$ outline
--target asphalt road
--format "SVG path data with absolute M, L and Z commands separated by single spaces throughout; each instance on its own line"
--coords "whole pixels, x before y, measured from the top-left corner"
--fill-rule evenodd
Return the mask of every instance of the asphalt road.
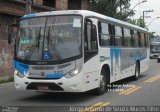
M 103 111 L 103 110 L 108 111 L 125 111 L 129 110 L 130 111 L 134 109 L 139 109 L 139 111 L 150 111 L 154 110 L 159 112 L 160 110 L 160 63 L 159 62 L 158 64 L 156 60 L 151 60 L 151 64 L 150 68 L 146 72 L 142 73 L 139 79 L 140 80 L 134 81 L 129 78 L 118 82 L 113 84 L 109 91 L 104 94 L 105 95 L 97 96 L 93 95 L 89 92 L 85 93 L 51 93 L 49 94 L 33 92 L 23 91 L 16 91 L 13 83 L 9 83 L 0 85 L 0 103 L 1 107 L 0 111 L 5 112 L 5 109 L 16 110 L 16 109 L 20 112 L 69 112 L 67 111 L 73 112 L 86 109 L 92 109 L 87 111 L 94 111 L 93 109 L 95 109 L 95 111 Z M 150 107 L 152 106 L 159 106 L 159 107 Z M 137 106 L 142 106 L 140 107 L 134 108 L 136 107 Z M 87 108 L 83 106 L 88 106 L 88 108 Z M 93 107 L 93 105 L 98 107 Z M 128 107 L 126 106 L 130 106 L 130 108 Z

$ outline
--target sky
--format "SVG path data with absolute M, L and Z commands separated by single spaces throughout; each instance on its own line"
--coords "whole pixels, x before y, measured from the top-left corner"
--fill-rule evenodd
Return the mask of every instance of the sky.
M 158 19 L 155 18 L 160 17 L 160 0 L 146 0 L 147 2 L 142 3 L 136 6 L 133 10 L 135 10 L 135 14 L 132 18 L 131 16 L 132 19 L 137 19 L 141 17 L 142 17 L 143 13 L 143 11 L 148 10 L 153 10 L 153 12 L 150 12 L 145 15 L 146 16 L 150 16 L 150 18 L 145 18 L 146 25 L 149 25 L 148 27 L 150 33 L 151 32 L 156 32 L 155 35 L 160 35 L 160 18 Z M 144 0 L 131 0 L 131 9 L 137 4 L 142 1 Z M 150 26 L 149 24 L 151 22 Z

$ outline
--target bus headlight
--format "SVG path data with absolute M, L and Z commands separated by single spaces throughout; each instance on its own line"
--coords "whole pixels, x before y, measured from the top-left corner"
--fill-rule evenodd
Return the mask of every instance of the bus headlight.
M 23 78 L 25 76 L 22 74 L 16 70 L 15 69 L 14 75 L 19 76 L 17 77 Z
M 68 79 L 73 77 L 79 74 L 80 73 L 80 69 L 75 69 L 71 71 L 66 74 L 65 77 L 66 78 Z

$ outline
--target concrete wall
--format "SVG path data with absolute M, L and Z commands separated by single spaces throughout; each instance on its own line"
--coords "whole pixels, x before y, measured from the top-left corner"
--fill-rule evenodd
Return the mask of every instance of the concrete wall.
M 61 10 L 67 10 L 68 8 L 68 0 L 56 0 L 56 9 Z
M 70 4 L 74 7 L 72 8 L 79 9 L 88 9 L 89 1 L 90 0 L 71 0 L 75 2 L 73 3 L 75 4 Z M 69 3 L 70 0 L 56 0 L 56 7 L 54 8 L 61 10 L 67 10 L 68 9 L 68 5 L 70 2 Z M 43 0 L 34 0 L 35 3 L 43 5 L 41 4 L 43 4 Z M 82 1 L 81 2 L 81 3 L 78 2 Z
M 81 9 L 83 9 L 88 10 L 89 8 L 89 0 L 82 0 L 81 5 Z
M 0 39 L 0 77 L 3 76 L 8 76 L 13 74 L 13 69 L 12 64 L 13 62 L 12 63 L 13 59 L 12 61 L 14 51 L 13 50 L 14 46 L 12 45 L 8 45 L 7 40 Z
M 90 0 L 68 0 L 68 9 L 75 10 L 80 10 L 82 9 L 85 10 L 83 9 L 87 10 L 88 9 L 89 1 Z
M 34 4 L 35 3 L 42 5 L 43 4 L 43 0 L 34 0 Z

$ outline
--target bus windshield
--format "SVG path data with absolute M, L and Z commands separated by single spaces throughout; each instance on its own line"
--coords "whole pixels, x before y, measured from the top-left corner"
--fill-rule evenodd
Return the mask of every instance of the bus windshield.
M 39 17 L 24 19 L 20 21 L 20 25 L 16 42 L 16 57 L 22 60 L 33 61 L 56 61 L 63 60 L 81 55 L 81 41 L 82 17 L 80 16 L 49 16 L 47 17 Z
M 160 53 L 160 45 L 151 45 L 150 48 L 151 53 Z

